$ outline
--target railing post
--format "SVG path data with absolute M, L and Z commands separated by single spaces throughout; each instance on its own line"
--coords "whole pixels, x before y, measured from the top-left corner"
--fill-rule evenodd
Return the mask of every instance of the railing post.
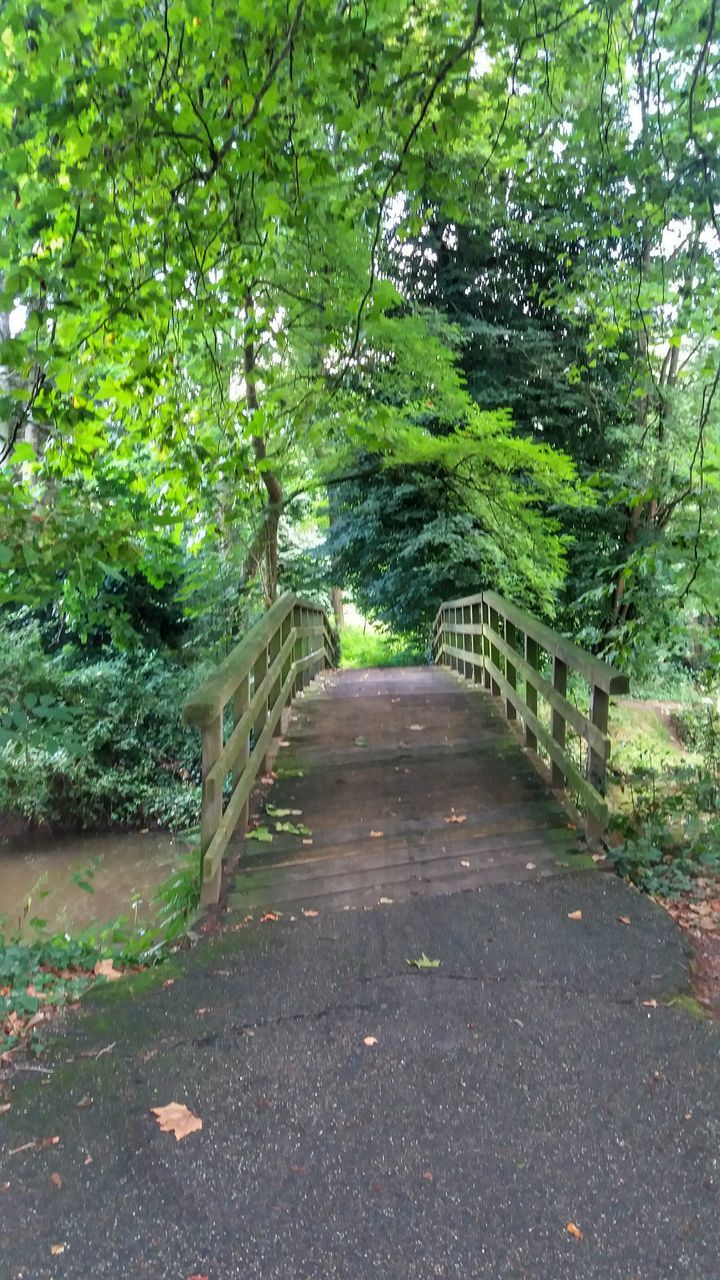
M 481 684 L 483 677 L 484 664 L 482 661 L 482 633 L 472 635 L 472 647 L 475 658 L 480 657 L 481 660 L 480 665 L 473 664 L 472 675 L 473 682 Z M 480 603 L 476 603 L 472 607 L 471 613 L 473 626 L 482 626 L 482 609 Z
M 510 649 L 514 650 L 516 646 L 516 629 L 513 623 L 506 619 L 504 627 L 506 644 Z M 506 657 L 505 664 L 507 682 L 514 691 L 517 687 L 517 669 L 510 659 Z M 506 715 L 509 721 L 517 718 L 516 708 L 510 698 L 506 696 Z
M 219 860 L 217 870 L 211 880 L 204 880 L 204 857 L 222 818 L 222 786 L 208 781 L 208 775 L 219 756 L 223 746 L 223 725 L 222 711 L 202 730 L 202 789 L 200 834 L 201 856 L 201 883 L 200 900 L 202 904 L 215 903 L 219 900 L 221 880 L 221 860 Z
M 556 691 L 565 697 L 567 690 L 567 664 L 555 654 L 553 661 L 553 684 Z M 555 741 L 564 753 L 566 742 L 566 722 L 561 712 L 553 708 L 552 715 L 552 735 Z M 552 786 L 557 787 L 565 787 L 566 781 L 563 772 L 553 760 L 552 765 Z
M 465 629 L 472 621 L 472 610 L 471 606 L 464 606 L 462 610 L 463 642 L 462 647 L 464 652 L 468 652 L 472 647 L 472 638 Z M 472 678 L 472 673 L 473 669 L 470 663 L 465 658 L 463 661 L 463 674 L 465 678 Z
M 483 683 L 485 689 L 490 689 L 491 685 L 491 678 L 488 666 L 488 660 L 491 656 L 490 647 L 490 631 L 489 608 L 483 599 L 482 606 L 483 632 L 482 640 L 483 656 Z
M 298 662 L 302 659 L 303 653 L 303 644 L 302 637 L 298 636 L 293 646 L 292 655 L 293 663 Z M 296 604 L 293 609 L 293 624 L 296 629 L 300 630 L 302 627 L 302 608 Z M 301 677 L 301 673 L 296 675 L 292 685 L 291 701 L 302 688 Z
M 248 706 L 249 700 L 249 674 L 240 682 L 233 699 L 233 721 L 234 727 L 239 723 Z M 237 786 L 241 778 L 250 755 L 249 730 L 235 764 L 233 775 L 233 786 Z M 242 837 L 247 824 L 249 808 L 249 799 L 244 806 L 235 829 L 238 835 Z
M 525 660 L 533 670 L 539 670 L 539 645 L 533 638 L 525 633 Z M 525 701 L 529 710 L 537 717 L 538 703 L 537 688 L 531 683 L 530 679 L 526 677 L 525 692 Z M 535 733 L 525 724 L 525 747 L 537 752 L 537 738 Z
M 490 607 L 490 654 L 493 665 L 498 669 L 500 668 L 500 654 L 499 650 L 493 643 L 492 637 L 499 634 L 499 616 L 496 610 Z M 491 675 L 491 691 L 494 696 L 500 696 L 500 687 Z
M 591 688 L 590 713 L 591 722 L 605 735 L 608 729 L 609 709 L 609 693 L 593 684 Z M 588 780 L 603 797 L 606 790 L 606 759 L 589 746 L 588 765 Z M 599 843 L 604 833 L 603 823 L 588 809 L 586 815 L 586 834 L 588 843 L 592 846 Z
M 253 692 L 258 690 L 267 673 L 268 665 L 268 652 L 266 646 L 260 653 L 253 666 Z M 253 727 L 254 743 L 258 740 L 265 726 L 267 719 L 268 701 L 267 692 L 260 704 L 259 711 Z M 260 768 L 263 773 L 266 768 L 266 762 L 264 758 Z

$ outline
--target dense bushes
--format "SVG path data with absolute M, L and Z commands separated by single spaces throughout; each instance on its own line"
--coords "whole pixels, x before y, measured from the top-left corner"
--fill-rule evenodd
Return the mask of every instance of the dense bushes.
M 190 687 L 201 677 L 197 668 L 184 666 L 177 658 L 149 650 L 122 652 L 110 648 L 90 662 L 80 647 L 65 647 L 56 654 L 45 653 L 37 623 L 16 617 L 0 624 L 0 813 L 20 815 L 29 821 L 57 826 L 162 825 L 177 828 L 195 824 L 199 809 L 199 746 L 196 734 L 181 725 L 181 707 Z

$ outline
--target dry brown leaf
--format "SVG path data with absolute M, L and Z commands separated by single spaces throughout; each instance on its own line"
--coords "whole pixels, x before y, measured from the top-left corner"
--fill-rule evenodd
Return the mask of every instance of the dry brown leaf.
M 631 918 L 624 916 L 619 916 L 617 921 L 628 927 L 631 923 Z
M 448 816 L 445 817 L 444 821 L 449 824 L 461 824 L 467 821 L 467 815 L 458 815 L 453 812 Z
M 464 859 L 460 861 L 461 868 L 462 867 L 468 869 L 470 868 L 471 864 L 469 860 L 465 859 Z
M 260 923 L 271 922 L 277 922 L 279 919 L 279 914 L 273 911 L 269 911 L 260 916 Z
M 61 1189 L 63 1185 L 63 1181 L 61 1176 L 58 1172 L 54 1172 L 50 1175 L 50 1179 L 57 1189 Z
M 183 1104 L 172 1102 L 167 1105 L 151 1109 L 157 1120 L 162 1131 L 174 1133 L 178 1141 L 195 1131 L 203 1129 L 203 1121 L 195 1115 Z
M 433 1173 L 429 1170 L 424 1171 L 422 1176 L 425 1181 L 429 1182 L 433 1182 Z
M 195 1011 L 198 1016 L 203 1016 L 209 1011 L 209 1007 L 198 1007 Z
M 582 910 L 577 910 L 567 914 L 569 919 L 575 921 L 582 920 Z
M 376 1037 L 369 1035 L 365 1037 L 364 1036 L 363 1041 L 364 1045 L 368 1046 L 368 1047 L 376 1045 L 378 1041 Z
M 175 984 L 176 979 L 172 978 L 167 978 L 163 983 L 163 987 L 170 987 Z
M 319 911 L 312 909 L 302 909 L 302 915 L 308 918 L 313 918 L 319 916 Z
M 0 1104 L 0 1114 L 4 1114 L 10 1110 L 12 1104 L 8 1102 L 9 1103 Z
M 0 1184 L 0 1192 L 5 1192 L 10 1189 L 11 1183 L 8 1181 Z
M 648 999 L 650 1000 L 641 1001 L 644 1007 L 654 1008 L 658 1008 L 658 1003 L 656 999 Z
M 53 1256 L 57 1256 L 63 1254 L 66 1247 L 64 1243 L 59 1243 L 51 1245 L 50 1251 Z
M 311 846 L 313 844 L 313 840 L 310 838 L 303 838 L 302 840 L 302 844 L 307 846 Z
M 606 855 L 602 853 L 593 853 L 591 856 L 593 862 L 601 862 L 606 861 Z
M 117 980 L 123 977 L 123 973 L 115 969 L 112 958 L 108 958 L 97 961 L 92 972 L 97 976 L 103 976 L 109 981 Z
M 527 862 L 526 865 L 526 869 L 528 870 L 532 870 L 536 869 L 536 864 L 532 862 Z
M 584 1234 L 573 1222 L 569 1222 L 566 1228 L 567 1232 L 576 1239 L 581 1240 L 584 1238 Z
M 385 835 L 383 831 L 371 830 L 369 834 L 371 838 L 381 838 Z
M 91 1155 L 87 1155 L 84 1162 L 85 1166 L 93 1163 L 93 1159 Z

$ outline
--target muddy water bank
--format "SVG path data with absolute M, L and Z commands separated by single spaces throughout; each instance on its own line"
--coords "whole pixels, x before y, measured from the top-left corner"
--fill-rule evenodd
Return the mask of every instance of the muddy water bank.
M 103 923 L 121 916 L 149 920 L 153 918 L 152 896 L 160 883 L 186 862 L 191 842 L 164 832 L 64 835 L 19 835 L 0 838 L 0 932 L 12 935 L 23 921 L 23 932 L 27 934 L 29 921 L 36 917 L 46 921 L 48 930 L 77 931 L 95 923 Z

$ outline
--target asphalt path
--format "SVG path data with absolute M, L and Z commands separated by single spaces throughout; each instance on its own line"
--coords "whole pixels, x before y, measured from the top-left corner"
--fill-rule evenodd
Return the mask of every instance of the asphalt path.
M 331 914 L 250 924 L 194 946 L 177 967 L 131 985 L 116 982 L 66 1018 L 43 1062 L 53 1073 L 19 1072 L 11 1110 L 0 1117 L 0 1276 L 5 1280 L 92 1280 L 99 1278 L 246 1280 L 475 1280 L 719 1280 L 720 1039 L 715 1025 L 695 1017 L 680 997 L 688 991 L 688 959 L 681 936 L 665 913 L 606 873 L 592 873 Z M 149 1108 L 183 1102 L 204 1126 L 181 1141 L 160 1130 Z M 440 965 L 425 972 L 407 964 L 424 953 Z M 26 1142 L 59 1141 L 17 1152 Z

